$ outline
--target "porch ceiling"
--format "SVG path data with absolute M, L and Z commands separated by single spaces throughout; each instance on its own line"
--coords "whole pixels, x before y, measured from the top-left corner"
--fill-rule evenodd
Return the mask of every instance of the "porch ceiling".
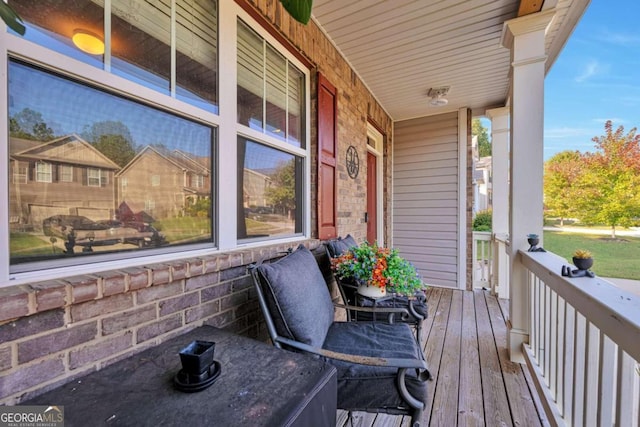
M 341 52 L 381 104 L 394 120 L 401 120 L 446 112 L 465 107 L 473 108 L 473 115 L 483 115 L 485 109 L 506 105 L 509 91 L 510 53 L 500 44 L 504 21 L 517 17 L 520 0 L 444 0 L 436 1 L 414 0 L 363 0 L 347 2 L 340 0 L 314 0 L 313 17 Z M 545 0 L 543 9 L 556 8 L 556 13 L 547 33 L 547 71 L 556 58 L 588 4 L 590 0 Z M 448 105 L 442 107 L 430 107 L 428 89 L 449 85 Z M 528 4 L 532 1 L 522 0 Z

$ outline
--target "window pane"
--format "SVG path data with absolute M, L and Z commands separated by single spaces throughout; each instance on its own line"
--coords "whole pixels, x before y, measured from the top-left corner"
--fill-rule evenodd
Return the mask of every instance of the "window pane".
M 238 80 L 237 84 L 238 110 L 238 123 L 260 130 L 263 130 L 264 66 L 264 57 L 263 40 L 252 30 L 243 23 L 238 20 L 238 37 L 237 68 Z
M 271 135 L 284 140 L 286 136 L 286 125 L 287 97 L 286 93 L 287 85 L 287 63 L 284 57 L 274 50 L 271 46 L 267 46 L 266 65 L 266 132 Z
M 104 10 L 100 2 L 89 0 L 21 0 L 19 1 L 10 1 L 12 6 L 24 21 L 27 28 L 24 38 L 31 41 L 66 55 L 101 68 L 103 67 L 103 54 L 92 54 L 84 52 L 74 45 L 72 41 L 75 32 L 85 31 L 97 36 L 103 43 L 104 39 Z
M 217 69 L 218 65 L 217 48 L 217 2 L 213 0 L 178 0 L 176 4 L 177 14 L 176 21 L 176 89 L 177 97 L 188 101 L 200 107 L 217 112 L 218 101 L 217 96 Z
M 305 131 L 304 127 L 305 107 L 305 77 L 303 73 L 291 64 L 289 64 L 288 75 L 288 126 L 287 141 L 293 145 L 303 148 L 305 148 L 303 135 Z
M 171 9 L 170 2 L 166 2 L 147 0 L 112 0 L 111 47 L 113 72 L 126 78 L 165 93 L 169 93 L 171 70 Z
M 213 176 L 212 171 L 215 129 L 53 74 L 11 59 L 9 66 L 9 95 L 12 101 L 9 107 L 10 136 L 9 143 L 9 168 L 14 174 L 9 190 L 10 234 L 10 256 L 12 271 L 24 271 L 28 267 L 13 268 L 17 264 L 33 261 L 62 258 L 84 262 L 82 256 L 146 250 L 198 242 L 213 242 L 212 215 Z M 203 176 L 202 186 L 192 185 L 189 175 Z M 153 186 L 156 175 L 160 185 Z
M 244 221 L 238 221 L 238 239 L 244 239 L 278 237 L 302 233 L 303 227 L 303 211 L 302 207 L 303 193 L 303 159 L 270 147 L 239 137 L 238 142 L 238 188 L 239 212 L 244 212 Z

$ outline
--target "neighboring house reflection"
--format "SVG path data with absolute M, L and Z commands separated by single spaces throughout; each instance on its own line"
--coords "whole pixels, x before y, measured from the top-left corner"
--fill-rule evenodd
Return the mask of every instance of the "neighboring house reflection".
M 115 189 L 114 176 L 120 167 L 75 133 L 45 142 L 10 137 L 10 163 L 9 214 L 12 227 L 40 230 L 43 219 L 56 215 L 82 215 L 94 220 L 109 218 L 113 217 L 115 206 Z
M 211 194 L 210 177 L 211 171 L 207 164 L 208 158 L 201 158 L 193 156 L 180 150 L 169 150 L 159 147 L 145 146 L 116 176 L 118 182 L 117 199 L 122 202 L 126 202 L 132 211 L 145 211 L 156 219 L 168 218 L 182 215 L 189 204 L 193 204 L 200 199 L 208 198 Z

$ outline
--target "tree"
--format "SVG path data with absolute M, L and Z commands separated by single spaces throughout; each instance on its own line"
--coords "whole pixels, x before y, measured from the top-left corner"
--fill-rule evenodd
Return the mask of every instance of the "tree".
M 54 132 L 46 123 L 43 118 L 41 113 L 28 108 L 25 108 L 11 117 L 9 125 L 10 129 L 10 135 L 14 137 L 25 139 L 41 141 L 51 141 L 54 137 Z
M 282 212 L 288 212 L 295 209 L 295 159 L 291 159 L 278 167 L 272 176 L 273 185 L 266 189 L 265 196 L 269 199 L 269 203 Z
M 492 152 L 491 147 L 491 141 L 489 140 L 488 129 L 482 125 L 481 120 L 476 118 L 472 120 L 472 135 L 477 136 L 478 140 L 478 147 L 479 157 L 484 157 L 491 156 Z
M 576 205 L 576 199 L 579 195 L 580 190 L 579 185 L 584 171 L 582 155 L 579 151 L 563 151 L 555 155 L 546 161 L 544 167 L 544 200 L 545 206 L 549 214 L 560 218 L 560 225 L 564 226 L 564 219 L 577 216 Z
M 616 226 L 630 227 L 640 215 L 640 135 L 636 135 L 635 127 L 625 134 L 623 126 L 619 126 L 614 132 L 611 120 L 605 123 L 605 135 L 591 139 L 596 143 L 596 152 L 584 154 L 585 173 L 580 181 L 580 196 L 578 200 L 580 210 L 585 221 L 589 223 L 603 223 L 611 227 L 611 237 L 615 238 Z
M 123 167 L 136 156 L 136 148 L 129 130 L 126 125 L 118 121 L 95 122 L 90 128 L 86 128 L 82 134 L 83 138 L 92 144 L 95 148 L 121 167 Z

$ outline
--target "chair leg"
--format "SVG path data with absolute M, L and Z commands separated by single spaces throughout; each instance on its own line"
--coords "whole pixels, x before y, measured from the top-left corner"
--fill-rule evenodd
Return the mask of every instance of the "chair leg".
M 417 409 L 413 411 L 411 418 L 411 426 L 414 427 L 419 427 L 421 426 L 422 418 L 424 411 L 420 409 Z

